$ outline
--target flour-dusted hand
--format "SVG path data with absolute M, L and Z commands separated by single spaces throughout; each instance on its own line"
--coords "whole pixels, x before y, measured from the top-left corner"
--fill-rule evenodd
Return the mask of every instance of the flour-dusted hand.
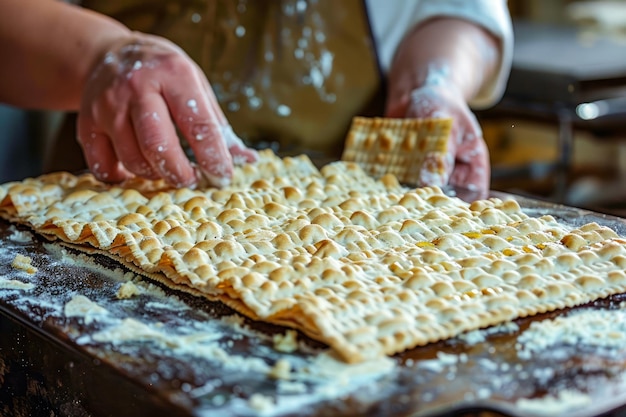
M 449 184 L 472 191 L 473 196 L 480 198 L 488 195 L 490 183 L 490 159 L 480 126 L 470 106 L 477 104 L 479 97 L 483 106 L 488 96 L 493 100 L 493 87 L 495 79 L 503 65 L 503 44 L 501 39 L 492 32 L 466 18 L 442 17 L 425 18 L 406 35 L 397 50 L 389 72 L 386 115 L 390 117 L 444 117 L 453 119 L 452 129 L 447 149 L 448 156 L 441 163 L 441 155 L 430 160 L 443 165 L 444 174 L 437 176 L 424 176 L 421 180 L 424 185 L 442 185 Z M 426 169 L 424 173 L 441 171 Z M 494 6 L 504 6 L 495 1 Z
M 448 184 L 473 191 L 482 196 L 486 196 L 489 189 L 490 179 L 490 167 L 488 149 L 484 141 L 479 123 L 463 97 L 454 87 L 434 84 L 428 84 L 412 91 L 405 101 L 398 103 L 397 107 L 388 111 L 390 117 L 432 118 L 452 118 L 452 127 L 446 155 L 443 162 L 444 166 L 443 175 L 434 177 L 432 173 L 438 171 L 428 167 L 429 162 L 440 164 L 440 155 L 426 155 L 420 181 L 420 185 L 432 185 L 443 186 Z
M 192 149 L 199 168 L 213 186 L 227 186 L 232 176 L 234 162 L 248 162 L 256 160 L 256 152 L 245 147 L 232 130 L 219 105 L 206 78 L 194 62 L 176 45 L 162 38 L 134 32 L 131 37 L 115 44 L 95 67 L 85 84 L 78 119 L 78 140 L 82 146 L 87 163 L 96 177 L 105 181 L 118 182 L 136 175 L 152 179 L 163 178 L 167 183 L 177 187 L 194 185 L 198 180 L 195 168 L 187 157 L 177 135 L 177 127 Z

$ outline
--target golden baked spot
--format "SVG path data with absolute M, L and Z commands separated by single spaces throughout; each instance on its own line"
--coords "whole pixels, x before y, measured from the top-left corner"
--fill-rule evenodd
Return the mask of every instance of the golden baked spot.
M 587 241 L 579 235 L 571 233 L 566 235 L 561 239 L 561 243 L 565 245 L 569 249 L 574 250 L 572 251 L 577 251 L 583 248 L 587 243 Z
M 422 248 L 427 248 L 431 249 L 436 247 L 435 246 L 432 242 L 425 241 L 421 241 L 415 243 L 416 246 Z
M 503 255 L 508 256 L 514 256 L 518 254 L 518 253 L 516 250 L 509 248 L 502 250 Z
M 598 277 L 589 275 L 585 275 L 575 279 L 575 283 L 580 286 L 587 291 L 595 290 L 604 287 L 604 280 Z
M 612 271 L 608 273 L 608 282 L 609 282 L 614 285 L 623 285 L 626 281 L 626 272 L 622 270 L 618 271 Z
M 483 236 L 483 233 L 481 232 L 465 232 L 461 234 L 471 239 L 477 239 Z

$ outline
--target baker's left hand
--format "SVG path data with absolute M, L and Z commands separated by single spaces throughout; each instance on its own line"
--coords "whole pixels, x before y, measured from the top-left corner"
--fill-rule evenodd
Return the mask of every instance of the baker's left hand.
M 484 141 L 481 128 L 475 116 L 459 91 L 452 87 L 441 85 L 425 85 L 413 91 L 395 102 L 388 103 L 386 116 L 398 118 L 452 118 L 452 126 L 447 149 L 447 154 L 444 160 L 444 174 L 438 178 L 428 175 L 429 170 L 424 169 L 418 185 L 430 185 L 443 186 L 447 184 L 470 191 L 477 194 L 480 199 L 487 196 L 490 184 L 490 165 L 488 149 Z M 428 154 L 424 162 L 428 164 Z
M 161 37 L 135 32 L 112 43 L 94 67 L 85 84 L 77 124 L 79 141 L 90 169 L 98 179 L 109 182 L 118 182 L 136 176 L 154 179 L 161 178 L 171 185 L 177 187 L 196 186 L 200 180 L 212 186 L 226 186 L 232 179 L 234 164 L 256 161 L 257 153 L 246 147 L 233 131 L 222 111 L 207 79 L 200 69 L 180 47 Z M 188 142 L 197 162 L 196 168 L 188 159 L 179 140 L 177 128 Z

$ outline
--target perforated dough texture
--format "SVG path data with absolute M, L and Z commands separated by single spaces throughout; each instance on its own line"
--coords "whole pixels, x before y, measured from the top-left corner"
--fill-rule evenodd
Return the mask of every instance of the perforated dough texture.
M 419 185 L 422 178 L 427 178 L 430 184 L 445 185 L 445 166 L 452 162 L 445 159 L 452 157 L 447 153 L 449 138 L 452 126 L 452 119 L 446 118 L 404 118 L 403 119 L 354 117 L 345 142 L 341 160 L 358 163 L 366 173 L 378 178 L 385 174 L 392 174 L 403 184 Z
M 36 232 L 90 251 L 100 251 L 172 287 L 222 302 L 255 319 L 292 327 L 334 348 L 347 362 L 356 362 L 448 338 L 463 332 L 546 311 L 572 306 L 626 290 L 626 241 L 611 230 L 594 223 L 573 229 L 548 216 L 533 218 L 526 216 L 515 201 L 485 200 L 469 204 L 443 194 L 439 188 L 405 189 L 389 174 L 376 182 L 354 163 L 336 162 L 318 171 L 306 157 L 280 159 L 268 152 L 262 152 L 260 162 L 238 168 L 232 185 L 225 189 L 167 189 L 163 183 L 136 180 L 120 186 L 104 185 L 89 174 L 75 176 L 62 172 L 0 186 L 0 213 L 8 220 L 29 225 Z

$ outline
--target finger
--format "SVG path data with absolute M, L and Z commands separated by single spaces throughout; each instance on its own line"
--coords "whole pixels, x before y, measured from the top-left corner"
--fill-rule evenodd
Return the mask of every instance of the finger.
M 115 183 L 123 181 L 134 176 L 127 171 L 118 159 L 114 148 L 111 141 L 107 135 L 100 133 L 92 133 L 89 136 L 89 140 L 83 140 L 82 144 L 86 162 L 96 178 L 102 181 Z
M 130 110 L 133 130 L 136 137 L 136 145 L 143 158 L 149 165 L 154 173 L 165 180 L 169 184 L 176 187 L 190 186 L 196 182 L 195 172 L 181 146 L 166 103 L 161 95 L 155 92 L 146 95 L 139 101 L 131 106 Z M 131 147 L 128 152 L 137 151 Z
M 194 76 L 195 88 L 193 83 L 186 83 L 182 91 L 178 89 L 175 95 L 165 91 L 165 96 L 171 112 L 182 134 L 186 138 L 194 153 L 198 165 L 209 181 L 216 186 L 224 186 L 230 183 L 233 170 L 233 162 L 221 130 L 219 115 L 215 114 L 205 91 L 201 89 L 202 83 Z
M 208 81 L 199 68 L 197 69 L 199 73 L 198 76 L 204 88 L 204 92 L 206 93 L 206 97 L 210 106 L 210 110 L 212 111 L 215 116 L 217 121 L 220 126 L 228 126 L 229 123 L 217 99 L 213 90 Z
M 490 165 L 488 149 L 483 139 L 475 136 L 464 140 L 458 150 L 455 167 L 450 179 L 450 184 L 460 188 L 478 192 L 484 194 L 488 192 L 490 185 Z
M 458 145 L 457 138 L 459 129 L 456 121 L 453 121 L 447 141 L 446 145 L 445 152 L 428 152 L 425 156 L 420 170 L 419 179 L 420 185 L 437 186 L 442 187 L 448 184 L 451 176 L 455 167 L 455 157 L 457 153 Z
M 258 155 L 256 151 L 245 146 L 243 142 L 235 133 L 229 123 L 213 91 L 205 77 L 202 77 L 208 101 L 220 127 L 222 136 L 235 165 L 239 165 L 256 161 L 258 159 Z
M 407 114 L 409 107 L 411 103 L 411 95 L 408 91 L 404 91 L 400 94 L 396 92 L 395 93 L 390 91 L 386 99 L 384 115 L 389 118 L 395 118 L 412 117 Z
M 149 161 L 145 158 L 136 136 L 131 113 L 125 117 L 121 118 L 115 125 L 115 130 L 109 133 L 109 137 L 114 138 L 112 142 L 117 158 L 124 166 L 124 168 L 137 176 L 155 179 L 159 177 L 153 169 Z M 137 132 L 143 132 L 139 128 Z
M 222 134 L 233 160 L 235 165 L 239 165 L 256 161 L 258 159 L 258 155 L 256 151 L 245 146 L 242 140 L 236 135 L 226 117 L 214 93 L 205 76 L 201 75 L 200 77 L 204 86 L 207 97 L 212 110 L 216 116 L 218 122 L 222 129 Z
M 255 162 L 258 158 L 258 153 L 254 150 L 245 146 L 243 142 L 234 132 L 230 125 L 227 125 L 222 128 L 222 134 L 224 137 L 233 161 L 234 165 L 241 165 L 248 163 Z
M 197 161 L 199 167 L 209 183 L 215 186 L 222 187 L 229 184 L 233 173 L 233 159 L 228 149 L 218 126 L 209 122 L 200 122 L 193 125 L 191 136 L 197 138 L 190 143 Z M 204 132 L 200 135 L 196 132 Z M 201 139 L 197 139 L 199 136 L 203 136 Z
M 443 154 L 431 152 L 425 155 L 419 171 L 419 176 L 418 185 L 423 186 L 434 186 L 443 187 L 448 183 L 453 164 L 453 160 L 450 156 L 450 154 Z
M 82 148 L 85 160 L 91 171 L 96 178 L 102 181 L 111 182 L 120 182 L 133 176 L 120 164 L 112 144 L 109 138 L 105 133 L 98 131 L 91 118 L 79 115 L 77 123 L 77 129 L 78 141 Z
M 456 159 L 455 168 L 450 179 L 450 183 L 458 187 L 467 189 L 471 191 L 488 192 L 490 181 L 490 168 L 488 148 L 482 137 L 482 131 L 480 125 L 472 112 L 468 108 L 458 116 L 457 121 L 460 132 L 458 140 L 458 148 L 456 152 Z

